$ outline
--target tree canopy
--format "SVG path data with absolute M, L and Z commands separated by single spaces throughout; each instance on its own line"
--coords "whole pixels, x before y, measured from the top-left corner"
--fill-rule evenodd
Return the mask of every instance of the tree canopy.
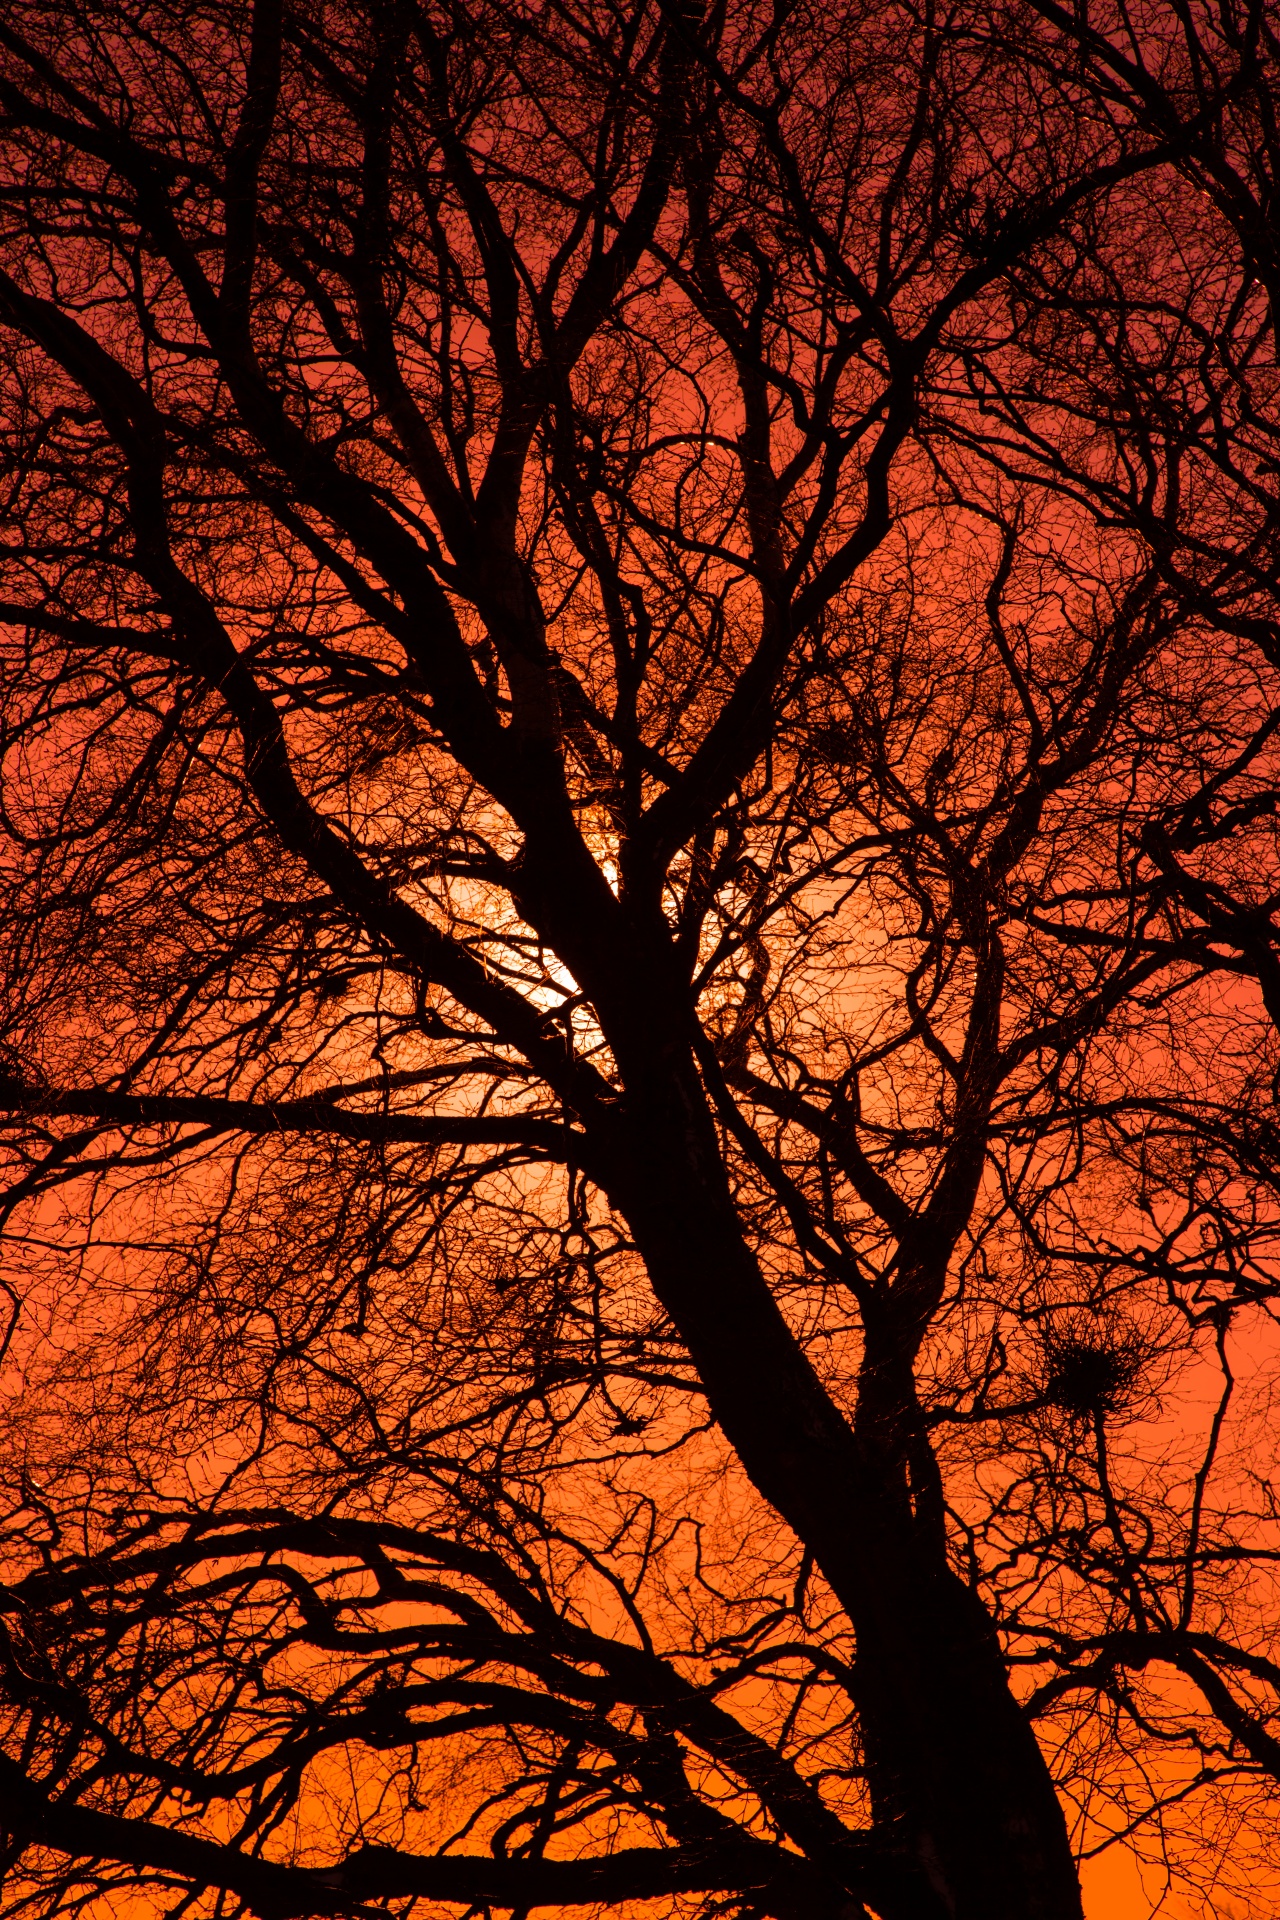
M 399 1915 L 604 1906 L 753 1920 L 1079 1920 L 1079 1859 L 1122 1835 L 1200 1892 L 1259 1878 L 1280 1795 L 1280 1554 L 1271 1399 L 1280 1279 L 1280 378 L 1280 42 L 1265 0 L 851 0 L 253 0 L 12 0 L 0 24 L 3 401 L 0 1114 L 6 1390 L 0 1463 L 0 1806 L 6 1914 Z

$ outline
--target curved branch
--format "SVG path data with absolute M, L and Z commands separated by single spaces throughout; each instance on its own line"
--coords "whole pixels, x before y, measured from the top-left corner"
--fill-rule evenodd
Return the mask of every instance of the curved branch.
M 843 1913 L 844 1920 L 865 1920 L 862 1905 L 804 1868 L 797 1858 L 758 1840 L 739 1840 L 730 1847 L 678 1848 L 626 1848 L 608 1856 L 568 1861 L 459 1855 L 419 1855 L 381 1847 L 362 1848 L 338 1866 L 324 1871 L 281 1865 L 153 1822 L 104 1813 L 49 1796 L 13 1762 L 0 1756 L 0 1783 L 5 1803 L 2 1823 L 14 1837 L 81 1859 L 105 1859 L 170 1875 L 187 1883 L 234 1893 L 262 1920 L 291 1920 L 298 1915 L 382 1913 L 365 1902 L 407 1896 L 478 1906 L 530 1907 L 596 1904 L 734 1887 L 765 1890 L 781 1882 L 794 1900 L 802 1890 L 813 1912 Z

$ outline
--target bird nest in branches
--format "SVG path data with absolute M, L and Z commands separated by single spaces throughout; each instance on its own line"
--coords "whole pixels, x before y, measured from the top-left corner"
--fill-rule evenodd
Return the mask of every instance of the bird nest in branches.
M 1043 1335 L 1043 1397 L 1046 1403 L 1076 1419 L 1088 1419 L 1115 1413 L 1130 1401 L 1150 1359 L 1150 1345 L 1133 1326 L 1090 1314 L 1047 1328 Z

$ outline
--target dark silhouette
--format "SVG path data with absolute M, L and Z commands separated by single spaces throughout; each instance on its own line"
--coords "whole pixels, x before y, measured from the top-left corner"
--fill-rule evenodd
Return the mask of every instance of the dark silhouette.
M 850 7 L 395 0 L 16 4 L 0 24 L 4 118 L 3 1068 L 9 1311 L 0 1687 L 7 1912 L 69 1912 L 123 1889 L 158 1913 L 371 1914 L 439 1901 L 483 1911 L 684 1896 L 682 1910 L 836 1920 L 1065 1920 L 1080 1913 L 1076 1853 L 1127 1827 L 1193 1876 L 1260 1831 L 1280 1774 L 1280 1664 L 1265 1373 L 1280 1276 L 1280 975 L 1276 16 L 1261 5 Z

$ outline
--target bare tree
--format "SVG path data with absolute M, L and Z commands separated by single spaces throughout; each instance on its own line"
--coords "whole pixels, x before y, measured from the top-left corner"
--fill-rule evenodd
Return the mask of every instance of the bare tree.
M 3 1682 L 9 1911 L 61 1912 L 120 1898 L 283 1915 L 668 1901 L 706 1913 L 1024 1920 L 1079 1914 L 1078 1853 L 1125 1826 L 1211 1876 L 1232 1830 L 1262 1830 L 1280 1773 L 1275 1514 L 1265 1420 L 1280 1161 L 1276 629 L 1275 43 L 1267 11 L 884 7 L 437 4 L 91 4 L 8 9 L 3 68 L 7 662 L 3 703 L 8 1354 Z

